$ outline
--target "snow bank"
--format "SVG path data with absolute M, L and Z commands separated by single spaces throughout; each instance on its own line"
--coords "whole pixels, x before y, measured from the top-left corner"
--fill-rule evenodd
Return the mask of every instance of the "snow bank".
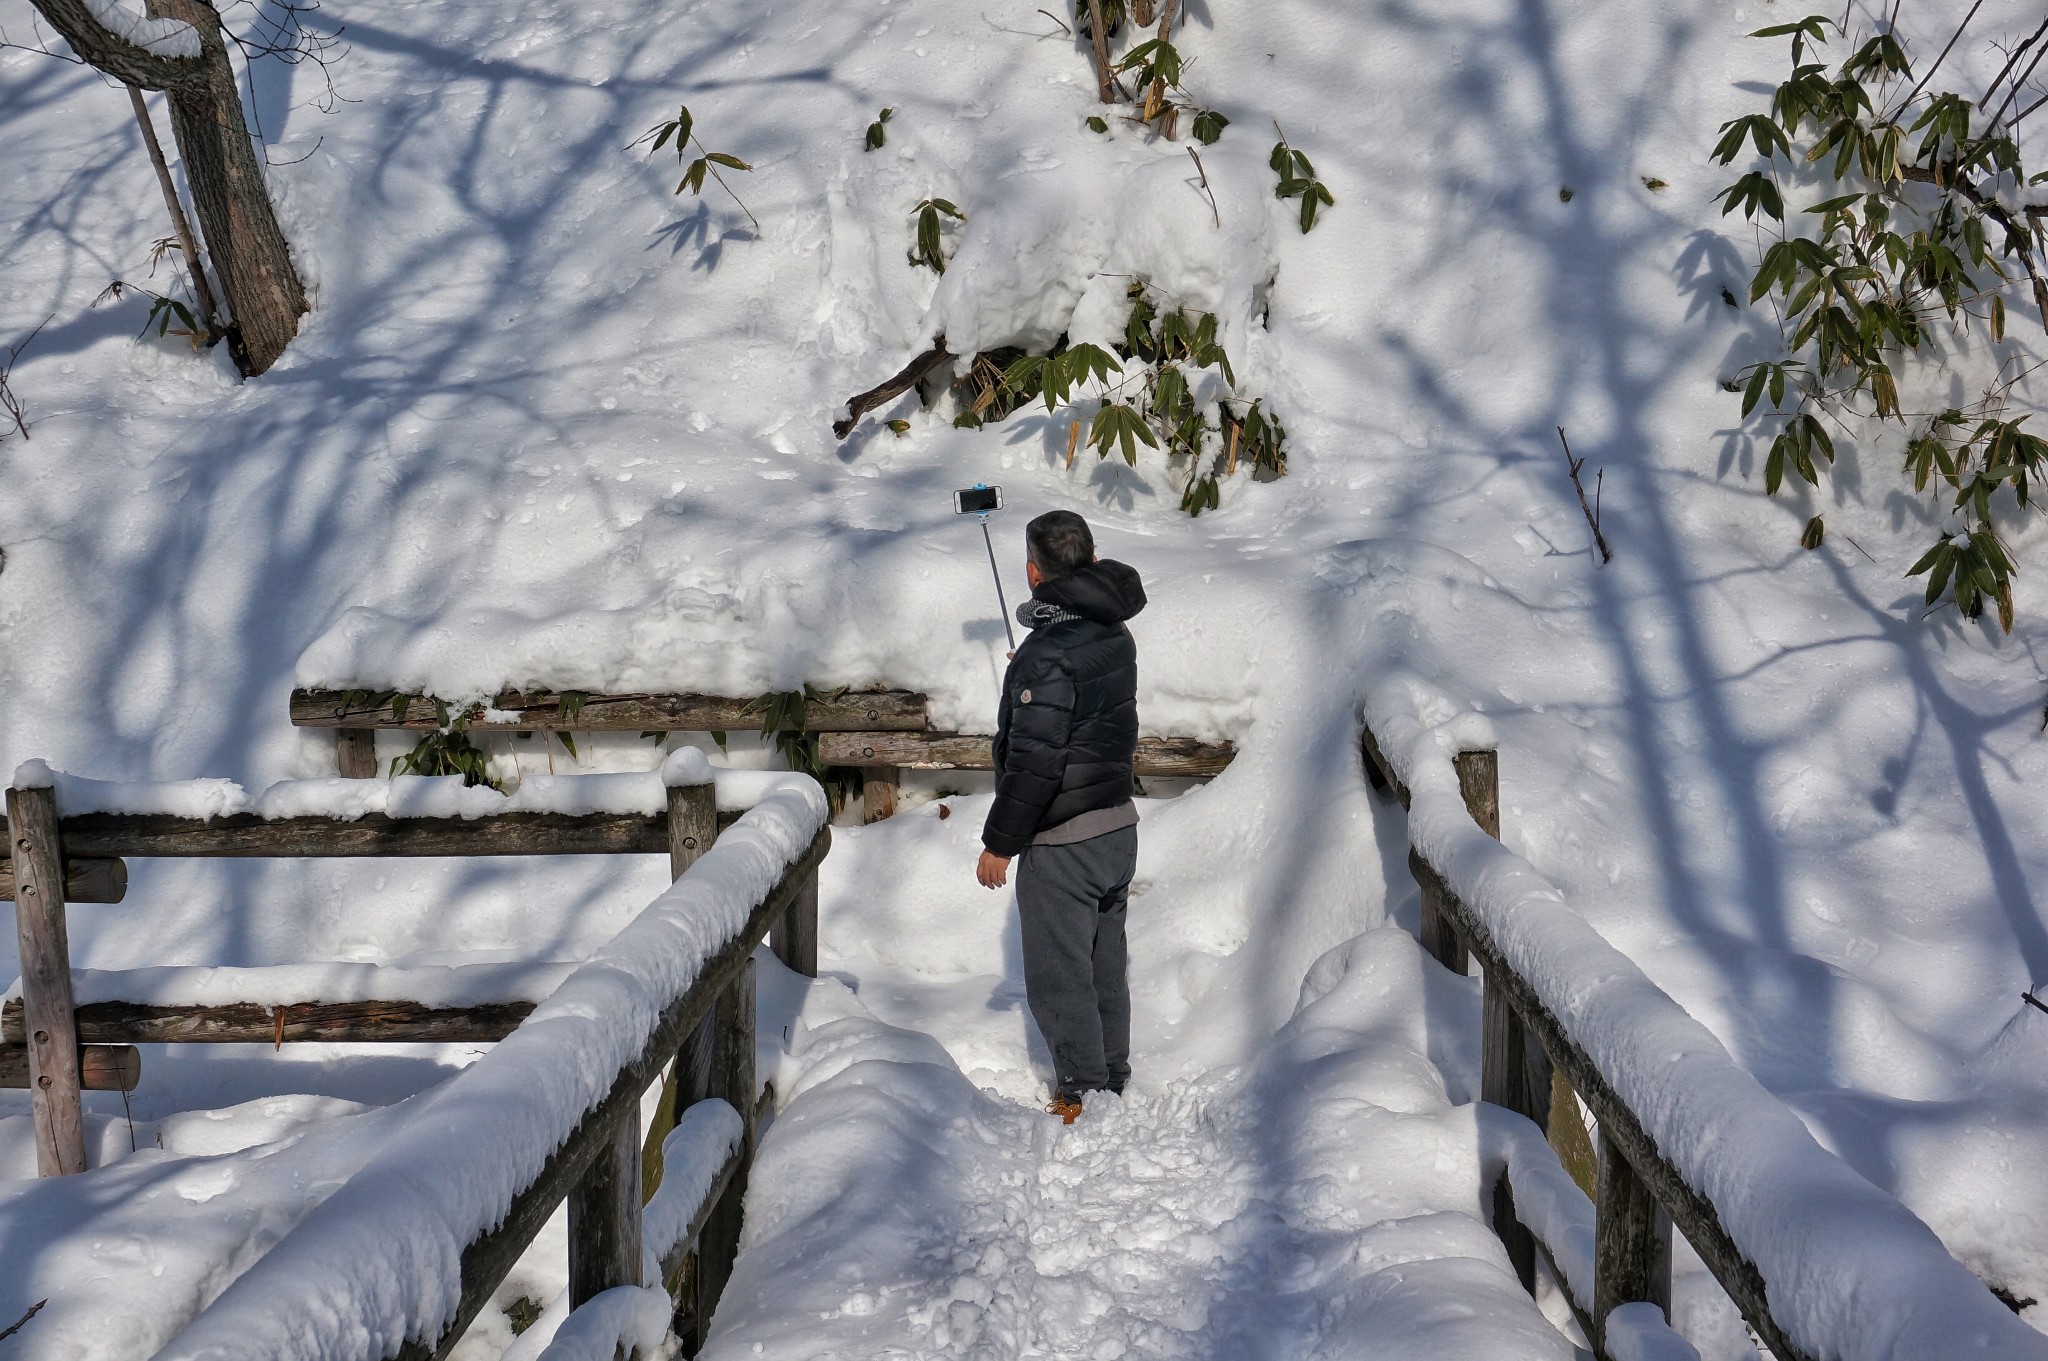
M 2048 1339 L 2019 1320 L 1954 1259 L 1928 1226 L 1817 1143 L 1801 1120 L 1730 1057 L 1724 1046 L 1567 905 L 1561 892 L 1512 851 L 1477 829 L 1463 803 L 1450 757 L 1482 733 L 1428 682 L 1396 670 L 1375 678 L 1367 694 L 1366 721 L 1411 793 L 1410 839 L 1490 932 L 1498 949 L 1583 1049 L 1683 1177 L 1714 1205 L 1724 1229 L 1764 1276 L 1777 1323 L 1809 1354 L 1853 1361 L 1948 1358 L 1964 1347 L 1982 1356 L 2048 1358 Z
M 568 979 L 518 1030 L 457 1076 L 406 1104 L 404 1120 L 366 1165 L 230 1286 L 158 1355 L 165 1361 L 227 1361 L 284 1356 L 319 1361 L 393 1352 L 408 1338 L 435 1337 L 454 1312 L 461 1295 L 460 1260 L 463 1247 L 501 1220 L 506 1208 L 611 1086 L 618 1069 L 638 1057 L 663 1008 L 689 988 L 703 963 L 744 927 L 751 911 L 824 826 L 829 809 L 822 790 L 809 779 L 791 777 L 731 829 L 673 886 Z
M 278 781 L 253 794 L 231 780 L 215 778 L 152 782 L 109 782 L 57 772 L 38 759 L 24 763 L 15 773 L 16 786 L 54 788 L 60 814 L 156 814 L 203 820 L 245 814 L 271 819 L 321 817 L 350 822 L 372 813 L 394 818 L 480 819 L 509 813 L 540 812 L 564 815 L 652 815 L 666 812 L 668 788 L 715 783 L 720 811 L 742 811 L 759 803 L 788 778 L 783 772 L 714 769 L 701 751 L 684 747 L 670 754 L 660 771 L 570 775 L 525 775 L 508 794 L 483 785 L 466 786 L 462 777 L 402 775 L 384 779 L 319 778 Z

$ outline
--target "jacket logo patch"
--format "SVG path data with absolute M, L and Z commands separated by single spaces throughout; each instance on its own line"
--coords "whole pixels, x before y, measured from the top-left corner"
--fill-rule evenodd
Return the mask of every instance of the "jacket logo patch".
M 1030 689 L 1025 689 L 1020 692 L 1019 699 L 1020 703 L 1027 704 L 1032 703 L 1032 697 Z

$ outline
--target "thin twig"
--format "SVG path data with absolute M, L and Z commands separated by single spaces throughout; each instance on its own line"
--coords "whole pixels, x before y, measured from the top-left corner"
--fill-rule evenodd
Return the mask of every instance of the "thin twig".
M 1073 36 L 1073 32 L 1072 28 L 1056 15 L 1042 8 L 1036 11 L 1057 22 L 1069 37 Z
M 139 87 L 129 83 L 127 87 L 133 113 L 160 186 L 173 228 L 187 264 L 201 321 L 207 331 L 209 344 L 221 336 L 216 304 L 194 234 L 171 176 L 147 104 Z
M 1875 565 L 1876 559 L 1869 554 L 1859 543 L 1845 533 L 1840 536 L 1848 541 L 1853 547 Z
M 47 1298 L 31 1306 L 28 1311 L 11 1325 L 0 1331 L 0 1340 L 4 1340 L 16 1333 L 34 1317 L 48 1302 Z
M 1220 214 L 1213 191 L 1206 177 L 1206 173 L 1199 156 L 1193 146 L 1185 148 L 1196 165 L 1201 186 L 1210 199 L 1216 229 L 1220 231 Z
M 1918 95 L 1942 64 L 1982 5 L 1983 0 L 1976 0 L 1965 15 L 1943 49 L 1898 107 L 1903 112 Z
M 1612 552 L 1605 540 L 1601 529 L 1598 510 L 1586 499 L 1580 474 L 1584 460 L 1573 458 L 1563 426 L 1557 427 L 1567 464 L 1568 470 L 1584 515 L 1592 530 L 1604 565 L 1612 560 Z M 1604 467 L 1597 476 L 1604 481 Z
M 30 437 L 23 407 L 9 385 L 11 369 L 22 353 L 54 316 L 53 312 L 36 326 L 24 339 L 8 348 L 6 364 L 0 364 L 0 412 L 12 419 L 24 441 Z

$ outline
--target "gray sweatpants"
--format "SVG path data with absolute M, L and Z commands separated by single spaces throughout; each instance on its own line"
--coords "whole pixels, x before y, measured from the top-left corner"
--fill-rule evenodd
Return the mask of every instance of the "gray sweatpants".
M 1022 854 L 1016 879 L 1027 999 L 1054 1061 L 1056 1091 L 1072 1095 L 1107 1088 L 1120 1091 L 1129 1075 L 1129 1003 L 1125 925 L 1127 897 L 1136 864 L 1137 827 L 1129 827 L 1081 842 L 1049 846 L 1031 845 Z

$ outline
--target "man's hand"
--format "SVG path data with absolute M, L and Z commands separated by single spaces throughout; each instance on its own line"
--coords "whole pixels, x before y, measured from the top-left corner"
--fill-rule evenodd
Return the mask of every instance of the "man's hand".
M 1010 861 L 1009 857 L 1000 857 L 985 849 L 980 857 L 977 867 L 977 879 L 984 888 L 999 889 L 1006 885 L 1008 868 Z

